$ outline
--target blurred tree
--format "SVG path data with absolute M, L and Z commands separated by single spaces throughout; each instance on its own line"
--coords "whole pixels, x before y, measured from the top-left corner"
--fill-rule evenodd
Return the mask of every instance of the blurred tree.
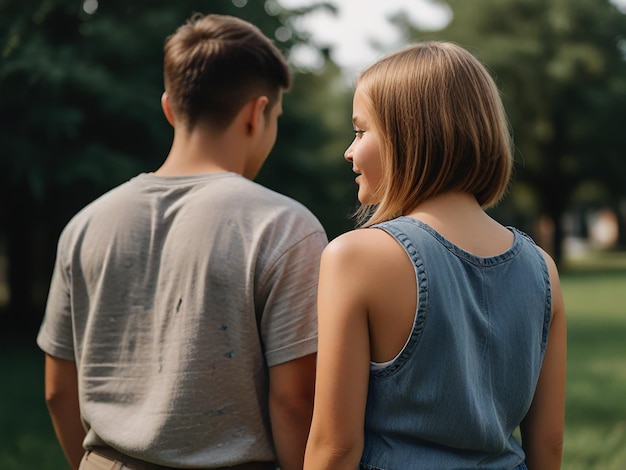
M 610 205 L 614 207 L 626 197 L 626 161 L 624 154 L 626 147 L 626 133 L 623 128 L 626 118 L 626 16 L 608 0 L 464 0 L 434 0 L 451 8 L 453 15 L 451 22 L 442 30 L 431 32 L 421 31 L 410 24 L 406 18 L 397 16 L 394 20 L 407 37 L 420 40 L 439 39 L 454 41 L 468 48 L 488 65 L 500 86 L 514 132 L 516 147 L 516 171 L 512 197 L 505 201 L 514 212 L 536 218 L 546 214 L 554 227 L 553 238 L 545 246 L 559 261 L 562 256 L 562 217 L 565 211 L 574 205 Z
M 226 0 L 203 2 L 199 0 L 155 1 L 145 4 L 123 0 L 94 1 L 54 0 L 0 0 L 0 250 L 4 244 L 8 261 L 9 304 L 1 313 L 4 334 L 26 333 L 31 340 L 43 313 L 58 235 L 71 216 L 94 198 L 138 173 L 156 169 L 168 153 L 172 133 L 160 109 L 162 82 L 162 49 L 165 38 L 194 12 L 231 14 L 253 22 L 278 44 L 288 58 L 292 46 L 312 39 L 294 29 L 293 17 L 331 6 L 321 2 L 305 9 L 287 11 L 275 0 L 260 1 Z M 339 135 L 331 110 L 322 108 L 312 96 L 327 94 L 340 100 L 337 85 L 340 73 L 325 54 L 325 66 L 319 71 L 295 70 L 295 88 L 286 95 L 278 144 L 260 178 L 261 183 L 299 199 L 319 216 L 331 235 L 342 231 L 342 221 L 349 204 L 345 191 L 337 190 L 337 178 L 341 179 L 341 159 L 330 154 L 337 151 L 325 143 Z M 338 218 L 326 208 L 346 206 Z

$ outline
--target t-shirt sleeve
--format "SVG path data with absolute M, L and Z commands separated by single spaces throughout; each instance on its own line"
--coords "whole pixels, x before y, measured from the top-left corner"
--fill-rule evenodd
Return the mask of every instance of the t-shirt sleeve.
M 322 230 L 311 233 L 285 250 L 268 272 L 264 280 L 266 302 L 260 323 L 261 337 L 264 344 L 266 360 L 270 367 L 317 352 L 317 288 L 321 253 L 328 242 L 326 234 Z
M 69 274 L 64 265 L 60 248 L 58 249 L 44 316 L 37 338 L 37 344 L 46 354 L 63 359 L 75 361 L 71 311 Z

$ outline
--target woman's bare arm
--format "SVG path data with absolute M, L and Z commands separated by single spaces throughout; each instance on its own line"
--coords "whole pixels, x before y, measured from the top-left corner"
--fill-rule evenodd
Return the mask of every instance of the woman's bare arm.
M 370 353 L 367 310 L 364 293 L 366 283 L 362 256 L 358 256 L 358 246 L 353 245 L 354 235 L 343 236 L 330 243 L 322 255 L 318 301 L 318 321 L 319 335 L 315 401 L 312 426 L 305 454 L 305 470 L 344 469 L 353 470 L 357 468 L 362 454 L 364 417 L 368 386 Z
M 522 445 L 526 454 L 526 464 L 530 470 L 555 470 L 561 468 L 563 446 L 566 373 L 566 361 L 567 339 L 565 309 L 564 302 L 557 269 L 555 263 L 548 255 L 544 254 L 550 273 L 552 296 L 552 317 L 547 346 L 538 384 L 531 407 L 520 427 L 522 439 Z

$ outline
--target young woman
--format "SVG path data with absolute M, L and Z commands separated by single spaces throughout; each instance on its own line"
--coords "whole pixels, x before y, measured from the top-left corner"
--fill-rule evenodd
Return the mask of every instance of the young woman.
M 344 155 L 357 175 L 361 227 L 332 240 L 322 255 L 318 300 L 319 330 L 318 365 L 314 414 L 305 457 L 305 470 L 340 469 L 535 469 L 560 469 L 563 435 L 566 356 L 565 311 L 555 262 L 524 233 L 496 222 L 484 210 L 500 201 L 508 186 L 512 168 L 512 144 L 507 119 L 495 83 L 482 63 L 466 50 L 449 42 L 418 43 L 385 57 L 366 69 L 357 80 L 353 104 L 354 140 Z M 521 443 L 514 436 L 519 426 Z

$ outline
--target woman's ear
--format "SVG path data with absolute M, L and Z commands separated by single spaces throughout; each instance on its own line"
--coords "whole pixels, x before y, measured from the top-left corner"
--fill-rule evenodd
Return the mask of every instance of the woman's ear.
M 165 117 L 172 127 L 174 127 L 174 122 L 175 122 L 173 113 L 170 105 L 169 96 L 166 90 L 162 95 L 161 100 L 161 104 Z
M 247 129 L 250 134 L 256 131 L 261 128 L 263 130 L 265 123 L 265 111 L 269 102 L 268 96 L 259 96 L 259 97 L 252 99 L 249 104 L 249 113 L 247 123 Z

